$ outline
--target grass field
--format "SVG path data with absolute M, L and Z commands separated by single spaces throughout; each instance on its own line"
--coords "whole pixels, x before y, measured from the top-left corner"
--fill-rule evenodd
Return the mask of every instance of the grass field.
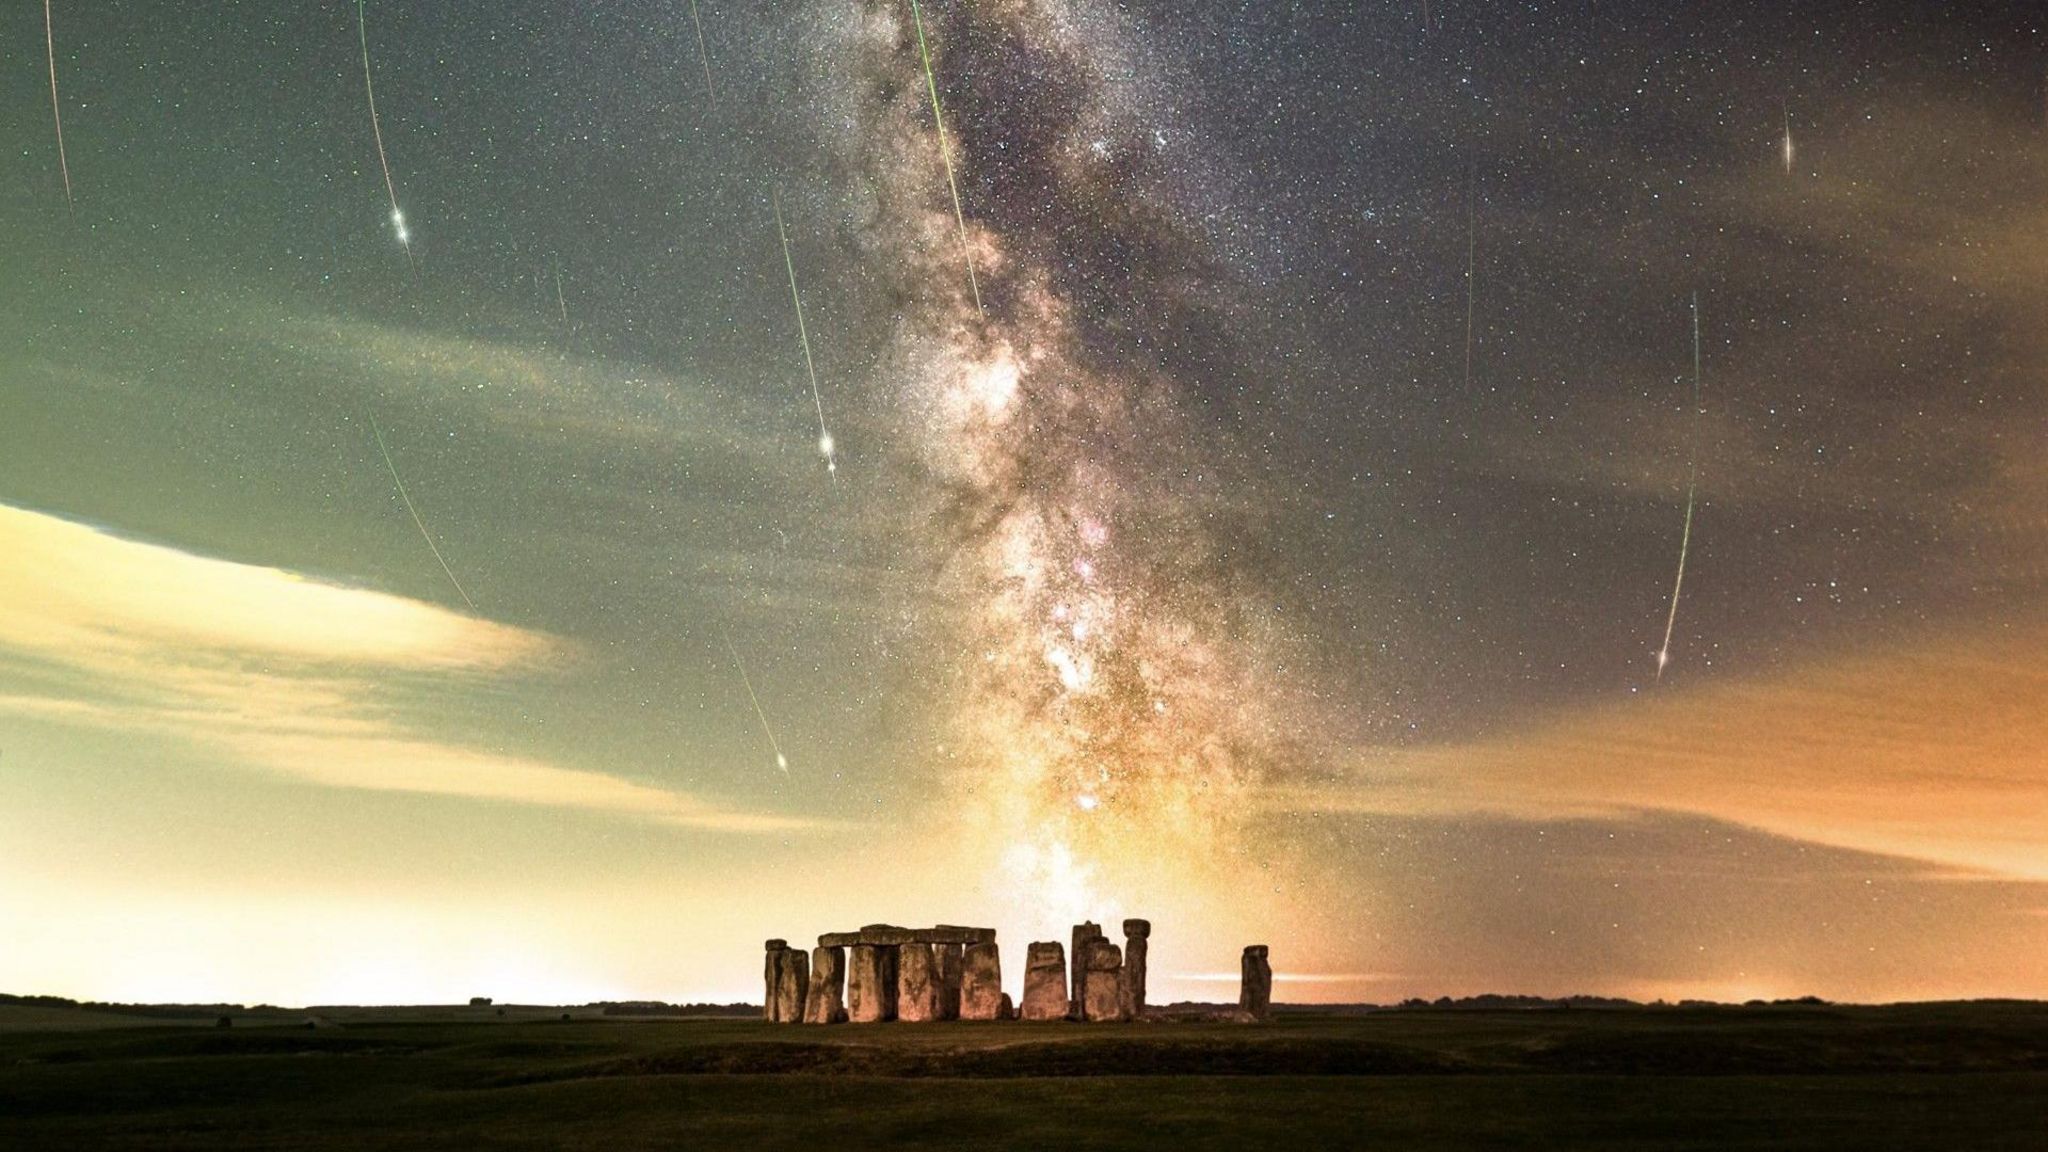
M 560 1009 L 321 1010 L 322 1027 L 303 1027 L 304 1013 L 253 1017 L 227 1029 L 168 1023 L 65 1028 L 60 1009 L 0 1018 L 0 1148 L 578 1148 L 987 1147 L 1200 1149 L 1261 1147 L 1344 1148 L 2048 1149 L 2048 1005 L 1986 1003 L 1913 1006 L 1528 1010 L 1409 1010 L 1352 1016 L 1287 1013 L 1269 1024 L 769 1026 L 752 1020 L 559 1019 Z

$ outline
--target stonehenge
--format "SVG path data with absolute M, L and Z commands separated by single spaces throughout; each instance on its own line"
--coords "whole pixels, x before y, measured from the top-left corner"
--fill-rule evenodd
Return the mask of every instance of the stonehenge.
M 820 945 L 812 951 L 809 987 L 802 1018 L 803 1023 L 826 1024 L 843 1022 L 849 1017 L 844 1002 L 845 948 Z
M 763 1019 L 768 1022 L 809 1024 L 1012 1020 L 1122 1022 L 1161 1018 L 1147 1015 L 1146 990 L 1150 922 L 1136 918 L 1123 920 L 1124 944 L 1119 948 L 1094 921 L 1074 925 L 1069 943 L 1040 941 L 1027 945 L 1021 1004 L 1002 990 L 1002 971 L 995 929 L 944 925 L 921 929 L 874 923 L 856 931 L 822 933 L 814 949 L 792 948 L 784 938 L 765 941 Z M 1244 948 L 1238 1019 L 1263 1020 L 1270 1018 L 1272 976 L 1265 945 Z
M 925 1022 L 940 1019 L 940 978 L 931 943 L 914 941 L 898 948 L 899 975 L 897 1005 L 897 1019 L 908 1022 Z
M 1122 954 L 1117 945 L 1098 935 L 1089 941 L 1082 965 L 1082 1001 L 1076 1018 L 1092 1021 L 1115 1021 L 1125 1019 L 1121 1010 L 1121 986 Z
M 997 945 L 992 942 L 968 945 L 964 948 L 960 986 L 959 1018 L 981 1021 L 1008 1018 L 1005 1003 L 1009 998 L 1001 991 L 1001 968 Z
M 1270 1016 L 1270 1001 L 1272 974 L 1267 957 L 1269 949 L 1264 945 L 1247 945 L 1243 951 L 1241 965 L 1241 981 L 1240 1010 L 1255 1020 L 1267 1020 Z
M 1135 1021 L 1141 1018 L 1145 1007 L 1147 954 L 1150 922 L 1142 919 L 1125 919 L 1123 929 L 1126 938 L 1119 988 L 1119 1009 L 1122 1019 Z
M 1027 953 L 1021 1018 L 1025 1020 L 1052 1020 L 1069 1018 L 1069 1003 L 1066 964 L 1062 945 L 1056 941 L 1030 943 Z

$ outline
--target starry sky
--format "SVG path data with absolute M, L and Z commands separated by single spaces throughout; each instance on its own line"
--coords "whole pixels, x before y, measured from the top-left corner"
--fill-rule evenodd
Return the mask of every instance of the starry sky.
M 1019 980 L 1023 945 L 1082 919 L 1152 918 L 1153 999 L 1234 999 L 1238 948 L 1269 943 L 1282 1001 L 1370 1001 L 1477 992 L 1870 999 L 2048 994 L 2048 289 L 2048 54 L 2031 4 L 1179 3 L 1124 0 L 689 0 L 54 4 L 50 15 L 62 160 L 40 11 L 14 4 L 0 26 L 0 922 L 0 989 L 95 998 L 296 1003 L 758 997 L 759 942 L 884 922 L 994 924 Z

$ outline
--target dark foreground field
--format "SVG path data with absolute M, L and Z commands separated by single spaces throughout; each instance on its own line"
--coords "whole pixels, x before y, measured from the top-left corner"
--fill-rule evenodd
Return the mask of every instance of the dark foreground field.
M 2048 1149 L 2048 1005 L 1988 1003 L 1867 1008 L 1416 1010 L 1353 1016 L 1287 1015 L 1266 1026 L 941 1024 L 800 1029 L 740 1020 L 539 1019 L 535 1010 L 440 1011 L 438 1019 L 379 1019 L 375 1013 L 329 1013 L 319 1028 L 241 1023 L 227 1030 L 171 1024 L 66 1028 L 62 1013 L 0 1021 L 0 1148 L 362 1149 L 367 1148 L 954 1148 L 1328 1148 Z

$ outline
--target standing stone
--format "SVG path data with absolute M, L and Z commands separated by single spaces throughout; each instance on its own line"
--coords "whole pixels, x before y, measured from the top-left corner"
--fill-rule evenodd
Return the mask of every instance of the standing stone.
M 1243 949 L 1240 1008 L 1256 1020 L 1269 1019 L 1272 975 L 1268 959 L 1268 948 L 1264 945 L 1249 945 Z
M 1017 1020 L 1017 1013 L 1010 995 L 1003 992 L 1000 1001 L 998 1020 Z
M 812 1024 L 830 1024 L 844 1022 L 847 1017 L 844 1001 L 845 948 L 820 946 L 812 950 L 810 980 L 802 1021 Z
M 938 1019 L 940 979 L 932 948 L 928 943 L 914 942 L 900 946 L 897 1015 L 898 1019 L 907 1022 L 924 1022 Z
M 1002 1003 L 1006 998 L 1001 989 L 1001 973 L 998 946 L 993 943 L 968 945 L 963 953 L 960 995 L 960 1017 L 969 1020 L 993 1020 L 1002 1018 Z
M 896 1019 L 897 1010 L 897 949 L 891 946 L 856 944 L 850 950 L 848 970 L 847 1006 L 848 1018 L 854 1023 L 870 1023 Z
M 1063 1019 L 1067 1016 L 1069 1007 L 1066 965 L 1062 944 L 1054 942 L 1032 942 L 1028 947 L 1022 1009 L 1022 1019 L 1038 1021 Z
M 1124 1019 L 1121 1008 L 1121 979 L 1122 957 L 1119 947 L 1105 938 L 1098 937 L 1088 943 L 1083 981 L 1085 1002 L 1081 1018 L 1090 1021 L 1115 1021 Z
M 775 1021 L 781 1023 L 799 1023 L 803 1018 L 809 982 L 809 965 L 807 953 L 801 949 L 786 948 L 777 954 L 778 969 L 775 987 Z
M 769 1022 L 776 1022 L 777 986 L 780 971 L 779 954 L 788 948 L 787 941 L 782 939 L 770 939 L 765 942 L 763 1020 Z
M 1070 1015 L 1076 1020 L 1085 1018 L 1085 960 L 1089 943 L 1103 937 L 1100 925 L 1093 922 L 1084 922 L 1072 928 L 1070 954 L 1073 962 L 1069 992 Z
M 1135 1021 L 1141 1018 L 1145 1008 L 1147 955 L 1150 926 L 1148 921 L 1140 919 L 1126 919 L 1123 924 L 1126 941 L 1123 958 L 1119 1000 L 1122 1017 L 1126 1020 Z
M 963 946 L 958 943 L 942 943 L 932 945 L 938 978 L 938 1020 L 958 1020 L 961 1014 L 963 983 Z

